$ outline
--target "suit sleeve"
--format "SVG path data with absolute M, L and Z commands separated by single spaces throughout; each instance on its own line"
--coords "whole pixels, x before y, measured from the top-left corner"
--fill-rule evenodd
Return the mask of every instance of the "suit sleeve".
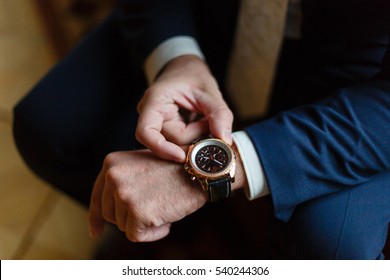
M 381 173 L 389 172 L 390 164 L 390 72 L 389 51 L 387 51 L 381 73 L 371 80 L 351 87 L 341 88 L 330 97 L 314 104 L 304 106 L 288 111 L 283 112 L 274 117 L 254 125 L 246 129 L 254 144 L 261 160 L 274 204 L 276 216 L 282 220 L 288 220 L 296 206 L 303 202 L 351 187 L 359 186 Z
M 116 15 L 123 37 L 127 46 L 128 53 L 135 65 L 139 65 L 143 63 L 148 55 L 162 42 L 169 38 L 180 35 L 196 37 L 189 1 L 185 0 L 120 0 Z

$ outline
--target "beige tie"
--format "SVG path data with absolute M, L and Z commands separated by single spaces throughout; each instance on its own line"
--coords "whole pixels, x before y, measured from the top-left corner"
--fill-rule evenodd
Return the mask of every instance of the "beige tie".
M 228 94 L 233 102 L 233 108 L 240 119 L 245 120 L 254 119 L 259 117 L 264 114 L 267 107 L 268 95 L 271 87 L 276 63 L 284 31 L 284 23 L 288 4 L 288 0 L 241 0 L 241 7 L 237 26 L 235 42 L 228 70 L 227 83 Z

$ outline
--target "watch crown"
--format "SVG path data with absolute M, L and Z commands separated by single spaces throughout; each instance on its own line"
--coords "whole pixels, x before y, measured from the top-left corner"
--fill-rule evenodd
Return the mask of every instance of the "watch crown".
M 195 176 L 191 176 L 191 180 L 194 181 L 196 180 L 196 177 Z

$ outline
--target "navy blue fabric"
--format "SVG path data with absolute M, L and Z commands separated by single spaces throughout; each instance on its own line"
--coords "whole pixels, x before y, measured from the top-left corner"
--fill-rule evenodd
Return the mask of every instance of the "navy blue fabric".
M 290 59 L 286 70 L 282 64 L 280 71 L 287 70 L 277 81 L 276 91 L 272 103 L 272 112 L 287 110 L 267 120 L 246 128 L 258 149 L 272 192 L 277 216 L 287 221 L 295 206 L 304 201 L 349 187 L 356 186 L 389 169 L 390 165 L 389 158 L 390 153 L 387 127 L 390 122 L 390 79 L 388 71 L 390 64 L 387 56 L 390 26 L 389 18 L 384 16 L 388 4 L 380 7 L 371 2 L 357 1 L 349 16 L 343 18 L 343 28 L 335 30 L 332 23 L 328 24 L 348 7 L 346 0 L 339 8 L 328 9 L 320 16 L 304 17 L 304 38 L 298 48 L 301 55 Z M 372 22 L 355 25 L 355 29 L 349 28 L 357 19 L 357 15 L 352 13 L 356 8 L 362 17 Z M 311 12 L 317 15 L 323 6 L 328 6 L 324 2 Z M 290 110 L 286 109 L 299 106 Z
M 286 221 L 290 218 L 295 206 L 305 201 L 347 188 L 360 185 L 389 170 L 390 166 L 390 141 L 388 135 L 390 123 L 390 84 L 388 80 L 379 79 L 348 88 L 341 89 L 332 97 L 316 103 L 304 106 L 281 113 L 276 116 L 247 128 L 258 150 L 271 191 L 277 216 Z
M 276 217 L 292 224 L 298 244 L 295 256 L 299 258 L 330 258 L 353 259 L 366 258 L 372 259 L 384 257 L 379 253 L 384 244 L 388 225 L 390 220 L 388 196 L 390 185 L 388 174 L 390 166 L 390 142 L 389 138 L 390 120 L 390 81 L 389 38 L 390 32 L 389 3 L 384 1 L 316 1 L 304 0 L 303 5 L 303 40 L 293 43 L 287 43 L 282 54 L 270 108 L 271 116 L 266 120 L 246 128 L 259 154 L 271 192 Z
M 306 259 L 383 259 L 384 257 L 381 252 L 386 241 L 390 211 L 389 202 L 390 194 L 387 182 L 390 180 L 390 172 L 384 172 L 361 185 L 314 199 L 308 201 L 299 205 L 294 214 L 289 222 L 289 226 L 295 238 L 296 245 L 290 254 L 291 258 Z
M 132 65 L 141 65 L 147 56 L 157 45 L 165 40 L 178 34 L 183 35 L 188 35 L 196 38 L 196 36 L 189 1 L 173 0 L 168 1 L 150 0 L 146 1 L 140 0 L 121 0 L 117 14 L 117 19 L 120 24 L 119 27 L 125 40 L 129 54 L 134 60 Z
M 187 35 L 195 38 L 201 44 L 203 52 L 215 77 L 220 81 L 223 79 L 226 68 L 227 61 L 233 40 L 236 18 L 238 10 L 239 0 L 195 0 L 191 1 L 185 0 L 150 0 L 146 1 L 142 0 L 121 0 L 116 15 L 118 25 L 126 44 L 128 53 L 132 61 L 133 67 L 139 67 L 154 48 L 163 41 L 174 36 L 181 35 Z
M 388 49 L 390 31 L 389 0 L 303 0 L 303 39 L 296 42 L 286 42 L 282 51 L 268 118 L 246 128 L 258 152 L 271 192 L 275 216 L 287 224 L 293 236 L 295 247 L 290 258 L 380 259 L 390 217 L 389 189 L 390 145 L 390 57 Z M 50 71 L 16 107 L 14 113 L 14 132 L 16 145 L 26 162 L 39 176 L 88 206 L 92 186 L 106 154 L 113 151 L 142 148 L 134 136 L 137 119 L 136 106 L 146 87 L 142 63 L 151 50 L 164 40 L 174 35 L 191 35 L 198 39 L 214 74 L 222 86 L 229 52 L 231 48 L 238 1 L 122 0 L 118 10 L 82 42 L 60 63 Z M 222 17 L 218 6 L 225 7 Z

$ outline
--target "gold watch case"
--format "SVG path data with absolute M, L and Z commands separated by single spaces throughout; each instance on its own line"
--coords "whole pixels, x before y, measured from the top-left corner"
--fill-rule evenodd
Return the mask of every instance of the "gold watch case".
M 230 145 L 219 139 L 209 138 L 198 141 L 190 146 L 185 161 L 184 167 L 191 177 L 191 180 L 195 181 L 197 179 L 200 183 L 204 191 L 208 191 L 208 180 L 214 181 L 226 178 L 230 178 L 232 183 L 234 181 L 236 166 L 236 156 Z

